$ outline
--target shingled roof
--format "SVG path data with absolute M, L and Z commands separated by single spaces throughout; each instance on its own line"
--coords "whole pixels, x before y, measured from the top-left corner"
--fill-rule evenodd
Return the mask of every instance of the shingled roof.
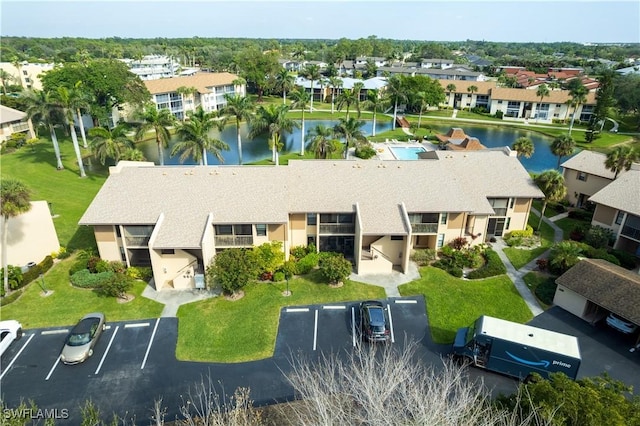
M 640 170 L 636 170 L 632 169 L 621 174 L 614 180 L 595 194 L 589 198 L 589 201 L 611 207 L 615 209 L 627 212 L 640 217 L 640 198 L 638 194 L 640 186 Z
M 225 72 L 219 73 L 200 72 L 189 76 L 183 76 L 144 81 L 145 85 L 151 94 L 158 94 L 176 92 L 179 87 L 194 87 L 202 94 L 211 93 L 210 87 L 214 87 L 227 85 L 231 85 L 234 81 L 238 79 L 237 75 Z
M 556 279 L 556 283 L 564 286 L 606 309 L 635 323 L 640 326 L 640 275 L 601 259 L 584 259 Z

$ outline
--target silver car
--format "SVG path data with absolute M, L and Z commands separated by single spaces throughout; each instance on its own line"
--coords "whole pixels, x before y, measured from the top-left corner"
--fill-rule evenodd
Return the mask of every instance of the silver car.
M 611 312 L 606 319 L 606 323 L 611 327 L 623 333 L 628 334 L 632 334 L 637 330 L 638 326 L 631 322 Z
M 106 327 L 105 318 L 104 314 L 96 312 L 85 315 L 71 331 L 66 340 L 59 359 L 65 364 L 77 364 L 83 362 L 93 354 L 93 349 Z

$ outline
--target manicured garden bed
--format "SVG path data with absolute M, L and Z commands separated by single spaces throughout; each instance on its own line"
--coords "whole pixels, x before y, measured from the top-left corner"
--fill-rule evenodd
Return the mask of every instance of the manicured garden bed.
M 554 231 L 552 227 L 543 221 L 540 230 L 540 246 L 532 249 L 525 249 L 509 247 L 504 248 L 504 252 L 516 270 L 519 269 L 527 264 L 550 248 L 554 241 Z M 532 212 L 529 217 L 528 224 L 535 229 L 538 227 L 539 217 Z

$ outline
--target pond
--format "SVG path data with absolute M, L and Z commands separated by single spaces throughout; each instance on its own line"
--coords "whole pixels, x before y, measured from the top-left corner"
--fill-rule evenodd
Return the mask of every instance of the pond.
M 557 157 L 553 155 L 550 149 L 552 139 L 534 132 L 507 127 L 494 127 L 474 126 L 465 124 L 462 127 L 467 135 L 478 138 L 482 144 L 489 148 L 510 146 L 520 137 L 527 137 L 532 140 L 535 149 L 534 154 L 531 158 L 519 158 L 523 165 L 530 172 L 538 173 L 545 170 L 555 168 L 557 164 Z M 268 146 L 267 141 L 268 137 L 264 135 L 252 139 L 248 138 L 249 128 L 246 123 L 241 123 L 241 129 L 243 156 L 243 163 L 249 163 L 271 158 L 271 151 Z M 238 164 L 238 157 L 236 129 L 234 124 L 229 124 L 222 132 L 214 131 L 212 136 L 226 142 L 231 150 L 222 152 L 224 163 L 219 162 L 212 154 L 208 154 L 208 164 L 213 165 L 221 164 L 232 165 Z M 292 133 L 286 134 L 282 153 L 289 152 L 300 152 L 301 130 L 296 128 Z M 158 163 L 157 147 L 154 141 L 147 141 L 138 144 L 138 148 L 142 150 L 147 160 Z M 336 120 L 305 120 L 305 127 L 306 132 L 319 124 L 332 127 L 339 122 Z M 169 147 L 164 150 L 165 164 L 170 165 L 180 164 L 178 156 L 170 157 L 171 146 L 178 140 L 173 136 Z M 376 134 L 380 133 L 391 129 L 393 123 L 388 122 L 376 123 Z M 372 125 L 372 120 L 365 120 L 365 124 L 362 129 L 365 135 L 371 135 Z M 451 126 L 432 126 L 433 133 L 446 133 Z M 305 140 L 308 149 L 311 139 L 307 136 Z M 182 164 L 196 164 L 191 159 Z

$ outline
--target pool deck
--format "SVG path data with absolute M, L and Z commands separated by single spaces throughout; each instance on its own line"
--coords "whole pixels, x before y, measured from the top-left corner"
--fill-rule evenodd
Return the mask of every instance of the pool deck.
M 392 139 L 384 142 L 376 143 L 372 143 L 373 148 L 376 150 L 377 154 L 376 158 L 379 160 L 397 160 L 399 159 L 395 156 L 390 148 L 397 147 L 401 148 L 418 147 L 425 149 L 425 151 L 433 151 L 436 149 L 434 145 L 429 142 L 423 143 L 416 141 L 402 142 Z

